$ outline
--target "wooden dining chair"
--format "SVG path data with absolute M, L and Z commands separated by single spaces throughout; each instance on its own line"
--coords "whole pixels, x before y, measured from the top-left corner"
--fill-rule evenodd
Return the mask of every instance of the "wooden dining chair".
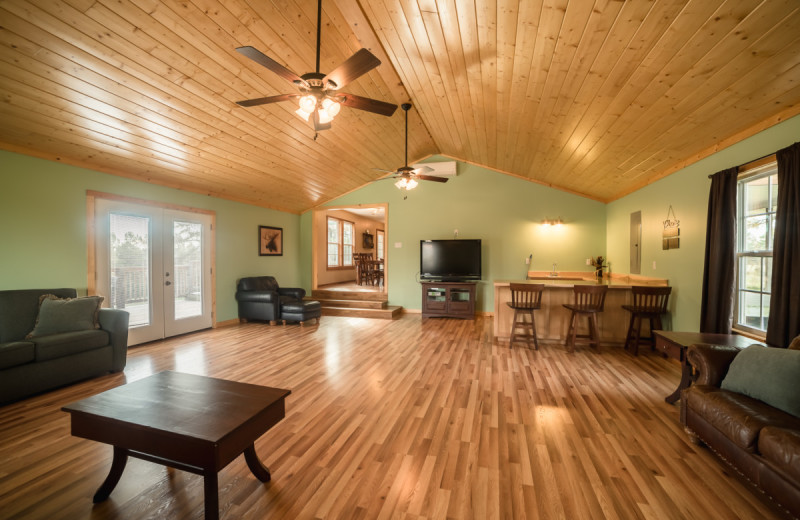
M 574 303 L 562 305 L 571 311 L 571 315 L 569 328 L 567 336 L 567 351 L 574 352 L 577 338 L 587 338 L 589 345 L 599 349 L 599 334 L 597 324 L 597 314 L 603 312 L 605 298 L 608 288 L 606 285 L 575 285 L 573 289 L 574 293 Z M 588 334 L 584 335 L 577 334 L 577 320 L 579 316 L 586 316 L 588 319 Z
M 651 344 L 651 350 L 655 350 L 655 340 L 652 330 L 662 330 L 661 316 L 667 312 L 668 301 L 671 293 L 671 287 L 655 286 L 632 286 L 633 304 L 626 304 L 621 307 L 631 313 L 631 317 L 625 343 L 625 349 L 630 351 L 637 356 L 640 343 L 645 342 Z M 649 320 L 650 335 L 646 337 L 641 336 L 642 319 Z
M 511 297 L 511 301 L 506 303 L 510 308 L 514 310 L 509 347 L 512 347 L 515 341 L 525 341 L 526 345 L 530 346 L 530 340 L 533 340 L 534 349 L 538 350 L 538 340 L 535 323 L 534 311 L 540 309 L 544 284 L 532 284 L 510 283 Z M 519 327 L 524 332 L 520 334 L 516 332 Z M 529 320 L 524 319 L 526 315 L 529 316 Z

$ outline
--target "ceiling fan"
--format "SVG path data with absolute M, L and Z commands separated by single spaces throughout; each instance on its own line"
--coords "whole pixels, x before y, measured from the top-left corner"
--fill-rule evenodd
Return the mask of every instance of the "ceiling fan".
M 341 105 L 386 116 L 392 116 L 398 105 L 350 94 L 336 91 L 381 64 L 380 60 L 368 50 L 362 48 L 327 75 L 320 73 L 320 52 L 322 0 L 318 0 L 316 60 L 316 71 L 299 76 L 251 46 L 238 47 L 236 51 L 291 82 L 297 87 L 299 92 L 294 94 L 284 94 L 235 102 L 240 106 L 249 107 L 295 99 L 299 98 L 299 107 L 295 112 L 307 122 L 312 116 L 315 132 L 331 128 L 331 122 L 338 113 Z
M 374 168 L 374 170 L 396 174 L 385 178 L 390 179 L 399 179 L 394 185 L 399 189 L 411 190 L 415 188 L 420 180 L 432 181 L 436 182 L 445 183 L 449 179 L 435 176 L 424 175 L 424 173 L 433 171 L 433 169 L 424 165 L 417 168 L 412 168 L 408 166 L 408 110 L 413 106 L 409 103 L 405 103 L 400 106 L 405 111 L 405 165 L 393 171 Z

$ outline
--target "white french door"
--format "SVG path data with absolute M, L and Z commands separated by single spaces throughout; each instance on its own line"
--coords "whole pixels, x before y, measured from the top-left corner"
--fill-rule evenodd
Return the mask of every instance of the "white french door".
M 211 292 L 211 215 L 199 213 L 180 211 L 107 199 L 95 199 L 96 239 L 97 293 L 106 296 L 105 304 L 111 308 L 123 309 L 129 312 L 129 346 L 192 331 L 212 327 Z

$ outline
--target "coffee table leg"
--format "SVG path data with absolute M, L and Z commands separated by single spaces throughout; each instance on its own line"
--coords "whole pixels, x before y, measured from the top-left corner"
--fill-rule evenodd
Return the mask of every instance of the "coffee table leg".
M 243 451 L 245 460 L 252 473 L 262 482 L 266 482 L 270 481 L 271 477 L 269 470 L 262 463 L 258 458 L 253 445 L 252 444 Z
M 218 520 L 219 516 L 218 483 L 218 475 L 213 469 L 204 473 L 204 496 L 205 520 Z
M 93 503 L 98 503 L 106 500 L 117 484 L 122 474 L 126 464 L 128 456 L 128 450 L 114 446 L 112 466 L 108 475 L 105 480 L 98 489 L 93 498 Z
M 665 401 L 671 405 L 680 399 L 680 394 L 682 389 L 687 388 L 691 385 L 693 377 L 692 376 L 693 372 L 692 367 L 688 362 L 684 361 L 682 364 L 682 372 L 681 379 L 677 388 L 673 393 L 665 398 Z

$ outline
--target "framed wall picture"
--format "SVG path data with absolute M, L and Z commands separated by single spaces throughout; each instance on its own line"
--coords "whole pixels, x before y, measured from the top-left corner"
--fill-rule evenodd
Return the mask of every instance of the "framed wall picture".
M 367 231 L 363 233 L 363 248 L 368 249 L 372 249 L 374 246 L 374 238 L 372 234 Z
M 267 226 L 259 226 L 259 256 L 282 256 L 283 252 L 283 232 L 282 228 Z

